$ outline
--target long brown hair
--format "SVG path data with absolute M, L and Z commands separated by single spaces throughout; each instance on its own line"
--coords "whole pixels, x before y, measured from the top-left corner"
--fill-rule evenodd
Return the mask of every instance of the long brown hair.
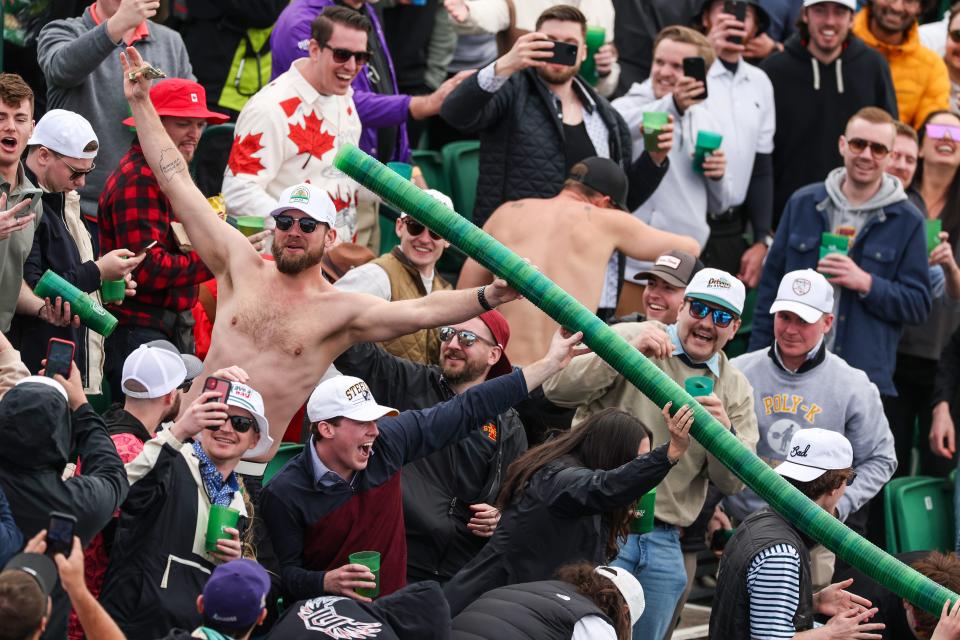
M 594 566 L 585 562 L 561 566 L 555 574 L 558 579 L 574 586 L 580 594 L 594 602 L 597 606 L 613 623 L 618 640 L 630 640 L 632 633 L 631 619 L 627 603 L 619 590 L 612 581 L 596 572 Z
M 634 459 L 642 440 L 651 437 L 646 427 L 634 417 L 620 410 L 609 408 L 597 413 L 576 427 L 546 442 L 527 451 L 511 464 L 497 500 L 497 506 L 501 511 L 522 497 L 523 492 L 533 475 L 549 463 L 564 457 L 572 457 L 579 465 L 592 470 L 613 470 Z M 606 549 L 608 557 L 613 557 L 617 552 L 617 539 L 626 537 L 630 521 L 630 505 L 608 512 L 604 516 L 611 530 Z
M 952 180 L 947 189 L 946 200 L 939 216 L 942 222 L 942 230 L 949 233 L 949 242 L 956 252 L 960 238 L 960 199 L 960 167 L 955 172 Z M 960 116 L 950 110 L 939 110 L 931 113 L 927 116 L 918 131 L 918 146 L 922 149 L 923 144 L 926 137 L 926 126 L 935 117 L 942 115 L 949 115 L 960 120 Z M 924 160 L 921 156 L 918 161 L 913 183 L 919 191 L 921 189 L 924 171 Z

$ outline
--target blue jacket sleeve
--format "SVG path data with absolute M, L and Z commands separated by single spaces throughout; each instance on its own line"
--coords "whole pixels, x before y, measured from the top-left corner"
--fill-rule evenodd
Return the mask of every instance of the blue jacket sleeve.
M 10 558 L 17 554 L 22 547 L 24 543 L 23 537 L 13 518 L 9 504 L 1 488 L 0 491 L 0 566 L 4 566 Z
M 925 232 L 922 224 L 917 220 L 908 232 L 906 245 L 900 264 L 897 266 L 894 279 L 888 279 L 872 274 L 872 285 L 869 293 L 863 297 L 863 304 L 868 311 L 887 322 L 917 325 L 924 323 L 929 315 L 932 305 Z
M 793 198 L 788 202 L 771 246 L 765 260 L 758 288 L 756 307 L 757 311 L 754 316 L 753 325 L 748 346 L 748 351 L 758 350 L 771 345 L 773 341 L 773 316 L 766 312 L 774 302 L 780 281 L 785 272 L 785 268 L 789 231 L 793 215 Z
M 471 388 L 449 400 L 424 410 L 406 411 L 395 417 L 385 418 L 378 423 L 380 432 L 378 455 L 384 455 L 387 466 L 398 469 L 411 462 L 429 455 L 467 436 L 476 429 L 526 398 L 528 392 L 522 371 L 515 370 L 510 374 L 504 375 Z

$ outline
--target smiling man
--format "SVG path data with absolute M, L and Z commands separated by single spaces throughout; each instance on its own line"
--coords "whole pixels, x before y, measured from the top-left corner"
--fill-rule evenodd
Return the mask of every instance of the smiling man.
M 868 375 L 882 395 L 897 396 L 893 376 L 897 345 L 905 324 L 923 324 L 932 307 L 923 216 L 908 201 L 900 180 L 886 173 L 897 130 L 890 114 L 871 106 L 851 117 L 838 144 L 845 165 L 832 171 L 825 182 L 813 184 L 798 190 L 788 202 L 764 268 L 758 293 L 757 309 L 770 309 L 783 276 L 790 271 L 812 268 L 828 277 L 835 290 L 834 309 L 835 321 L 826 333 L 825 347 Z M 774 318 L 760 313 L 755 319 L 749 346 L 751 351 L 772 345 Z M 848 252 L 820 255 L 823 233 L 845 236 L 849 242 Z
M 349 271 L 334 284 L 337 288 L 344 291 L 367 293 L 389 301 L 415 299 L 428 295 L 434 291 L 452 289 L 452 285 L 436 272 L 435 266 L 449 243 L 403 212 L 396 222 L 396 232 L 400 242 L 391 252 Z M 418 363 L 431 365 L 439 363 L 440 341 L 436 328 L 427 328 L 380 343 L 388 352 Z M 451 209 L 453 204 L 449 197 L 438 191 L 430 189 L 425 192 Z

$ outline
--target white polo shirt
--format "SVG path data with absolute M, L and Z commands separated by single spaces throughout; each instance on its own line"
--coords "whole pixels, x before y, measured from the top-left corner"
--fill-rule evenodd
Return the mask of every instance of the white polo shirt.
M 745 201 L 752 173 L 756 153 L 769 154 L 774 150 L 775 113 L 773 89 L 769 79 L 763 71 L 741 59 L 737 67 L 736 74 L 731 73 L 718 58 L 711 67 L 707 75 L 708 97 L 703 103 L 707 111 L 719 121 L 725 135 L 722 144 L 727 160 L 727 174 L 731 180 L 731 206 L 739 206 Z

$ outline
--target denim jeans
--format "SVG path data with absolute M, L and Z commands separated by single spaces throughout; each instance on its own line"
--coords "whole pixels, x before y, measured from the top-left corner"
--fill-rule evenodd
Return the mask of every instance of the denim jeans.
M 669 629 L 675 608 L 685 589 L 687 580 L 679 539 L 679 531 L 674 527 L 657 526 L 648 534 L 630 534 L 612 565 L 623 568 L 631 572 L 642 585 L 646 606 L 643 614 L 633 629 L 633 640 L 661 640 Z

